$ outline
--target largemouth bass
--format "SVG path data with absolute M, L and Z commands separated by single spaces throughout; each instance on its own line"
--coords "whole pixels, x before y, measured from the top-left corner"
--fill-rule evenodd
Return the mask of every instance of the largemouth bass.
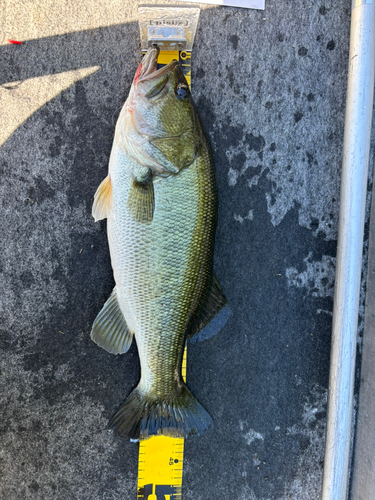
M 217 199 L 214 171 L 209 145 L 205 136 L 186 81 L 178 63 L 174 61 L 157 70 L 158 47 L 150 48 L 136 72 L 130 92 L 118 119 L 110 158 L 108 175 L 100 185 L 95 195 L 92 213 L 96 221 L 106 218 L 110 253 L 116 286 L 94 322 L 90 338 L 110 353 L 126 353 L 135 334 L 141 365 L 141 380 L 110 422 L 110 426 L 118 433 L 134 439 L 145 438 L 152 435 L 185 436 L 202 433 L 213 426 L 211 417 L 187 388 L 181 377 L 181 365 L 187 335 L 193 335 L 210 322 L 224 306 L 226 301 L 212 272 L 213 245 L 216 226 Z

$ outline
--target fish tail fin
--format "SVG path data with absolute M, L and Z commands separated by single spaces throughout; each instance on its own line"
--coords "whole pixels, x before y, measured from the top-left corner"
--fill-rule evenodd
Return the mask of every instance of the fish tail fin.
M 188 389 L 184 383 L 179 393 L 175 397 L 168 400 L 162 398 L 156 399 L 143 392 L 139 387 L 135 388 L 114 416 L 109 423 L 109 427 L 113 429 L 116 434 L 129 437 L 132 440 L 145 439 L 154 435 L 163 435 L 173 437 L 187 437 L 191 435 L 199 435 L 207 431 L 214 426 L 210 416 Z

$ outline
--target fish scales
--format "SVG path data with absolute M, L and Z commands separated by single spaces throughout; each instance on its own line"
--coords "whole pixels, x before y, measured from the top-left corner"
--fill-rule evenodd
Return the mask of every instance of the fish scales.
M 109 166 L 109 174 L 96 193 L 93 210 L 96 219 L 107 218 L 107 232 L 116 287 L 94 323 L 91 335 L 94 341 L 110 352 L 118 353 L 127 352 L 134 334 L 137 344 L 141 367 L 141 380 L 109 424 L 119 433 L 137 439 L 159 434 L 176 436 L 198 434 L 213 426 L 211 418 L 190 392 L 181 378 L 181 365 L 187 333 L 193 334 L 210 321 L 226 302 L 212 274 L 212 265 L 217 206 L 214 168 L 209 147 L 190 96 L 185 79 L 176 62 L 161 70 L 156 69 L 157 49 L 150 49 L 136 74 L 131 91 L 118 120 Z
M 155 213 L 151 224 L 147 225 L 134 221 L 127 205 L 131 181 L 128 174 L 117 165 L 109 168 L 112 181 L 112 209 L 108 219 L 108 236 L 119 303 L 122 310 L 132 312 L 126 315 L 129 327 L 135 332 L 142 366 L 142 380 L 155 379 L 155 390 L 159 391 L 157 375 L 162 368 L 170 376 L 181 367 L 175 365 L 175 358 L 164 351 L 164 346 L 183 346 L 187 324 L 197 298 L 207 284 L 211 270 L 213 233 L 216 210 L 214 182 L 212 167 L 207 169 L 208 155 L 200 158 L 177 176 L 154 182 L 155 196 Z M 188 194 L 185 185 L 189 185 Z

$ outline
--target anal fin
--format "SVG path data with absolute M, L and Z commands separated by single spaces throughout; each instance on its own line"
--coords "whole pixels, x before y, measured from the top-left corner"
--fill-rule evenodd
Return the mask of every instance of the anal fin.
M 226 299 L 215 277 L 213 275 L 211 286 L 193 316 L 190 325 L 188 333 L 189 341 L 194 343 L 194 342 L 207 339 L 218 333 L 228 320 L 233 313 L 227 303 Z
M 129 330 L 118 303 L 116 293 L 116 289 L 114 289 L 108 300 L 106 302 L 94 321 L 91 332 L 91 339 L 97 344 L 109 353 L 120 354 L 127 352 L 132 342 L 133 335 Z

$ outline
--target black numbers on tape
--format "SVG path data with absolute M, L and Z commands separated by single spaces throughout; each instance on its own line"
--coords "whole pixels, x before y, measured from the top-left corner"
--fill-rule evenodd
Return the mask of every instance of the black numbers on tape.
M 182 490 L 172 485 L 158 485 L 148 484 L 141 488 L 138 492 L 138 499 L 147 500 L 179 500 L 180 496 L 177 490 Z

